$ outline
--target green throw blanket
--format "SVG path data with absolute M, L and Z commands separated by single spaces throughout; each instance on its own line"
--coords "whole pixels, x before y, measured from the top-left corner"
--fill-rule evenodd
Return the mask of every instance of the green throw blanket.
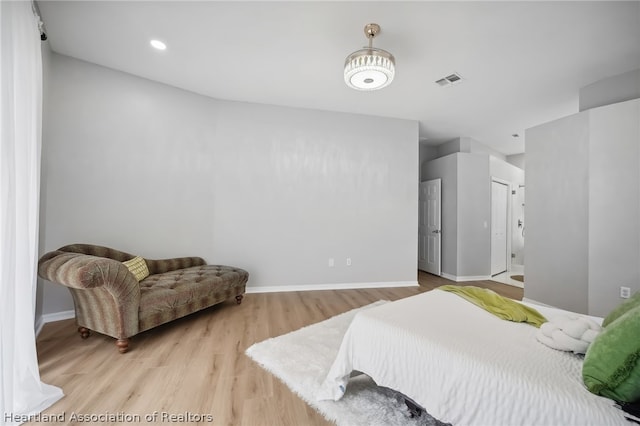
M 511 299 L 500 296 L 492 290 L 471 286 L 444 285 L 437 289 L 451 292 L 460 296 L 502 319 L 515 322 L 525 322 L 539 328 L 543 323 L 547 322 L 546 318 L 534 309 L 519 303 Z

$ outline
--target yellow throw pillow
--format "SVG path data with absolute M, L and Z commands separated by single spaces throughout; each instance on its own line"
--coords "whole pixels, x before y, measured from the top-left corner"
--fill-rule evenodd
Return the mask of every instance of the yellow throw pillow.
M 142 257 L 137 256 L 132 259 L 128 261 L 122 262 L 130 271 L 134 275 L 138 282 L 139 282 L 150 275 L 147 265 L 145 261 Z

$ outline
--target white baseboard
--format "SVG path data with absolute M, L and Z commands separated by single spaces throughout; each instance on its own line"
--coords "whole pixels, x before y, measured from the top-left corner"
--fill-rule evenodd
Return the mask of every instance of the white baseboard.
M 35 336 L 37 337 L 40 333 L 41 332 L 44 325 L 44 322 L 42 316 L 41 316 L 36 319 L 35 328 Z
M 415 287 L 419 286 L 418 281 L 408 281 L 400 282 L 395 281 L 391 282 L 376 282 L 354 283 L 313 284 L 307 285 L 273 286 L 266 286 L 246 287 L 246 294 L 255 293 L 287 292 L 294 291 L 305 291 L 328 290 L 364 289 L 370 288 Z
M 542 306 L 553 308 L 557 308 L 558 307 L 541 302 L 529 298 L 523 297 L 522 301 L 528 303 L 530 303 Z
M 377 282 L 355 283 L 316 284 L 310 285 L 274 286 L 254 287 L 246 287 L 246 294 L 255 293 L 265 293 L 278 292 L 301 291 L 328 290 L 362 289 L 371 288 L 418 287 L 419 285 L 417 281 L 408 281 L 400 282 L 395 281 L 391 282 Z M 51 322 L 74 318 L 75 314 L 75 310 L 69 310 L 55 313 L 45 314 L 40 317 L 36 322 L 35 331 L 37 337 L 45 324 Z
M 65 311 L 47 314 L 43 314 L 36 322 L 35 333 L 36 337 L 37 337 L 46 323 L 58 321 L 68 319 L 75 318 L 75 310 L 69 310 Z
M 443 273 L 440 275 L 444 278 L 457 282 L 473 281 L 477 281 L 490 280 L 492 276 L 457 276 L 445 273 Z

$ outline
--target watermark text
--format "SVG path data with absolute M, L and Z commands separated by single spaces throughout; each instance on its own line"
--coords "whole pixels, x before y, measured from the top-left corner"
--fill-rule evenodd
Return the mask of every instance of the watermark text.
M 85 413 L 75 412 L 25 414 L 7 413 L 3 413 L 3 422 L 20 423 L 28 422 L 51 423 L 69 422 L 80 423 L 210 423 L 214 421 L 214 415 L 207 413 L 196 413 L 187 411 L 174 413 L 165 411 L 156 411 L 144 414 L 139 414 L 120 412 Z

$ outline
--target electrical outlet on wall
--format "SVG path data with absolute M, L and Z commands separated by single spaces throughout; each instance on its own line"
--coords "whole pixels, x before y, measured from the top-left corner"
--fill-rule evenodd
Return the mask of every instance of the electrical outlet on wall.
M 628 287 L 620 287 L 620 297 L 625 299 L 630 297 L 630 288 Z

